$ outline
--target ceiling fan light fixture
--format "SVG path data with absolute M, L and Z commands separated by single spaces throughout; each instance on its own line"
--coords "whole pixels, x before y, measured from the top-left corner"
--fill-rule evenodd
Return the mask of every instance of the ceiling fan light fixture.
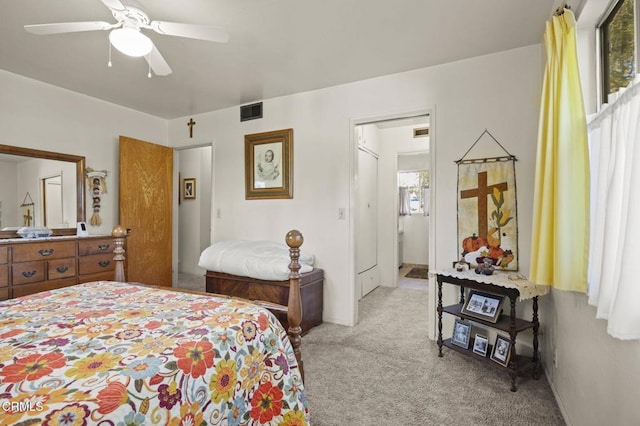
M 133 57 L 140 57 L 148 55 L 153 50 L 153 44 L 151 40 L 137 29 L 128 27 L 111 30 L 109 37 L 110 42 L 117 50 L 126 55 Z

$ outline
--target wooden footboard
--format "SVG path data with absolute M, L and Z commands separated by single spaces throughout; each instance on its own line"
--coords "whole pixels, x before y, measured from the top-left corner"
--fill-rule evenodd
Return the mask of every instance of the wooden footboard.
M 206 292 L 227 295 L 252 300 L 260 300 L 287 306 L 289 293 L 289 280 L 277 281 L 269 281 L 211 271 L 206 272 Z M 303 336 L 313 327 L 322 323 L 323 297 L 323 283 L 324 279 L 323 270 L 315 268 L 311 271 L 300 275 L 299 279 L 302 308 L 302 316 L 301 327 Z M 288 330 L 289 324 L 285 313 L 274 312 L 284 328 Z
M 286 295 L 286 302 L 280 297 L 276 300 L 267 300 L 271 297 L 244 297 L 237 295 L 230 295 L 237 297 L 250 300 L 269 309 L 282 319 L 283 326 L 287 332 L 296 357 L 302 378 L 304 381 L 304 371 L 301 350 L 301 339 L 302 329 L 301 324 L 303 316 L 303 305 L 301 293 L 301 277 L 299 273 L 300 267 L 299 263 L 300 247 L 304 240 L 302 234 L 296 230 L 288 232 L 285 239 L 289 248 L 291 261 L 289 265 L 290 272 L 288 281 L 280 282 L 281 293 Z M 322 308 L 322 292 L 323 270 L 317 269 L 308 274 L 302 280 L 311 290 L 304 292 L 310 294 L 313 302 L 309 301 L 308 304 L 313 312 L 318 310 L 317 304 L 320 300 L 319 319 L 309 319 L 309 328 L 321 322 Z M 125 252 L 123 248 L 127 232 L 125 228 L 119 225 L 113 228 L 112 234 L 116 248 L 114 249 L 115 273 L 115 281 L 126 281 L 124 272 Z M 209 292 L 209 273 L 207 273 L 207 293 L 188 291 L 189 292 L 203 294 L 229 296 L 221 292 Z M 286 285 L 288 292 L 281 291 Z M 273 284 L 275 282 L 263 281 L 265 283 Z M 283 318 L 286 314 L 286 324 Z M 239 283 L 232 283 L 236 287 Z M 234 277 L 232 274 L 227 277 Z

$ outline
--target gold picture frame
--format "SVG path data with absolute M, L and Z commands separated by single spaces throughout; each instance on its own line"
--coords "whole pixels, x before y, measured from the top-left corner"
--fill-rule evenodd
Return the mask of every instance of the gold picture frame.
M 183 198 L 186 199 L 196 199 L 196 179 L 194 178 L 185 178 L 183 181 Z
M 259 199 L 293 199 L 293 128 L 274 131 L 245 135 L 245 196 L 246 200 Z

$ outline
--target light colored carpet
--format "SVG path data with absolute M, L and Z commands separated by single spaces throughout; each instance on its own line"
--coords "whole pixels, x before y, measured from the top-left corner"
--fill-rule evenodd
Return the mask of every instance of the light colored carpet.
M 312 329 L 303 339 L 303 356 L 305 363 L 305 382 L 311 417 L 311 424 L 315 426 L 344 425 L 356 426 L 387 425 L 421 426 L 433 425 L 565 425 L 545 378 L 536 381 L 527 376 L 517 379 L 518 392 L 510 392 L 510 378 L 506 373 L 444 348 L 444 358 L 437 358 L 437 343 L 428 340 L 426 309 L 428 292 L 410 289 L 380 287 L 361 300 L 359 307 L 361 322 L 353 328 L 326 323 Z
M 553 426 L 565 424 L 544 376 L 536 382 L 528 376 L 517 378 L 518 392 L 510 392 L 510 378 L 505 372 L 495 369 L 445 348 L 443 358 L 437 358 L 437 344 L 428 339 L 426 311 L 428 292 L 412 289 L 379 287 L 359 302 L 360 323 L 353 328 L 325 323 L 312 329 L 303 339 L 303 358 L 305 362 L 305 382 L 312 426 L 352 426 L 501 425 Z M 179 274 L 178 287 L 204 292 L 205 277 Z

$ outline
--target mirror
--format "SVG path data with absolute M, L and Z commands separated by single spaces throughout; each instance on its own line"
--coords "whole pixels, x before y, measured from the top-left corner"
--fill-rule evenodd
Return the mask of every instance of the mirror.
M 0 238 L 14 238 L 18 237 L 15 231 L 24 225 L 25 214 L 33 226 L 47 226 L 53 230 L 53 235 L 76 235 L 76 222 L 85 222 L 85 157 L 0 144 Z M 59 178 L 58 188 L 46 189 L 49 183 L 54 183 Z

